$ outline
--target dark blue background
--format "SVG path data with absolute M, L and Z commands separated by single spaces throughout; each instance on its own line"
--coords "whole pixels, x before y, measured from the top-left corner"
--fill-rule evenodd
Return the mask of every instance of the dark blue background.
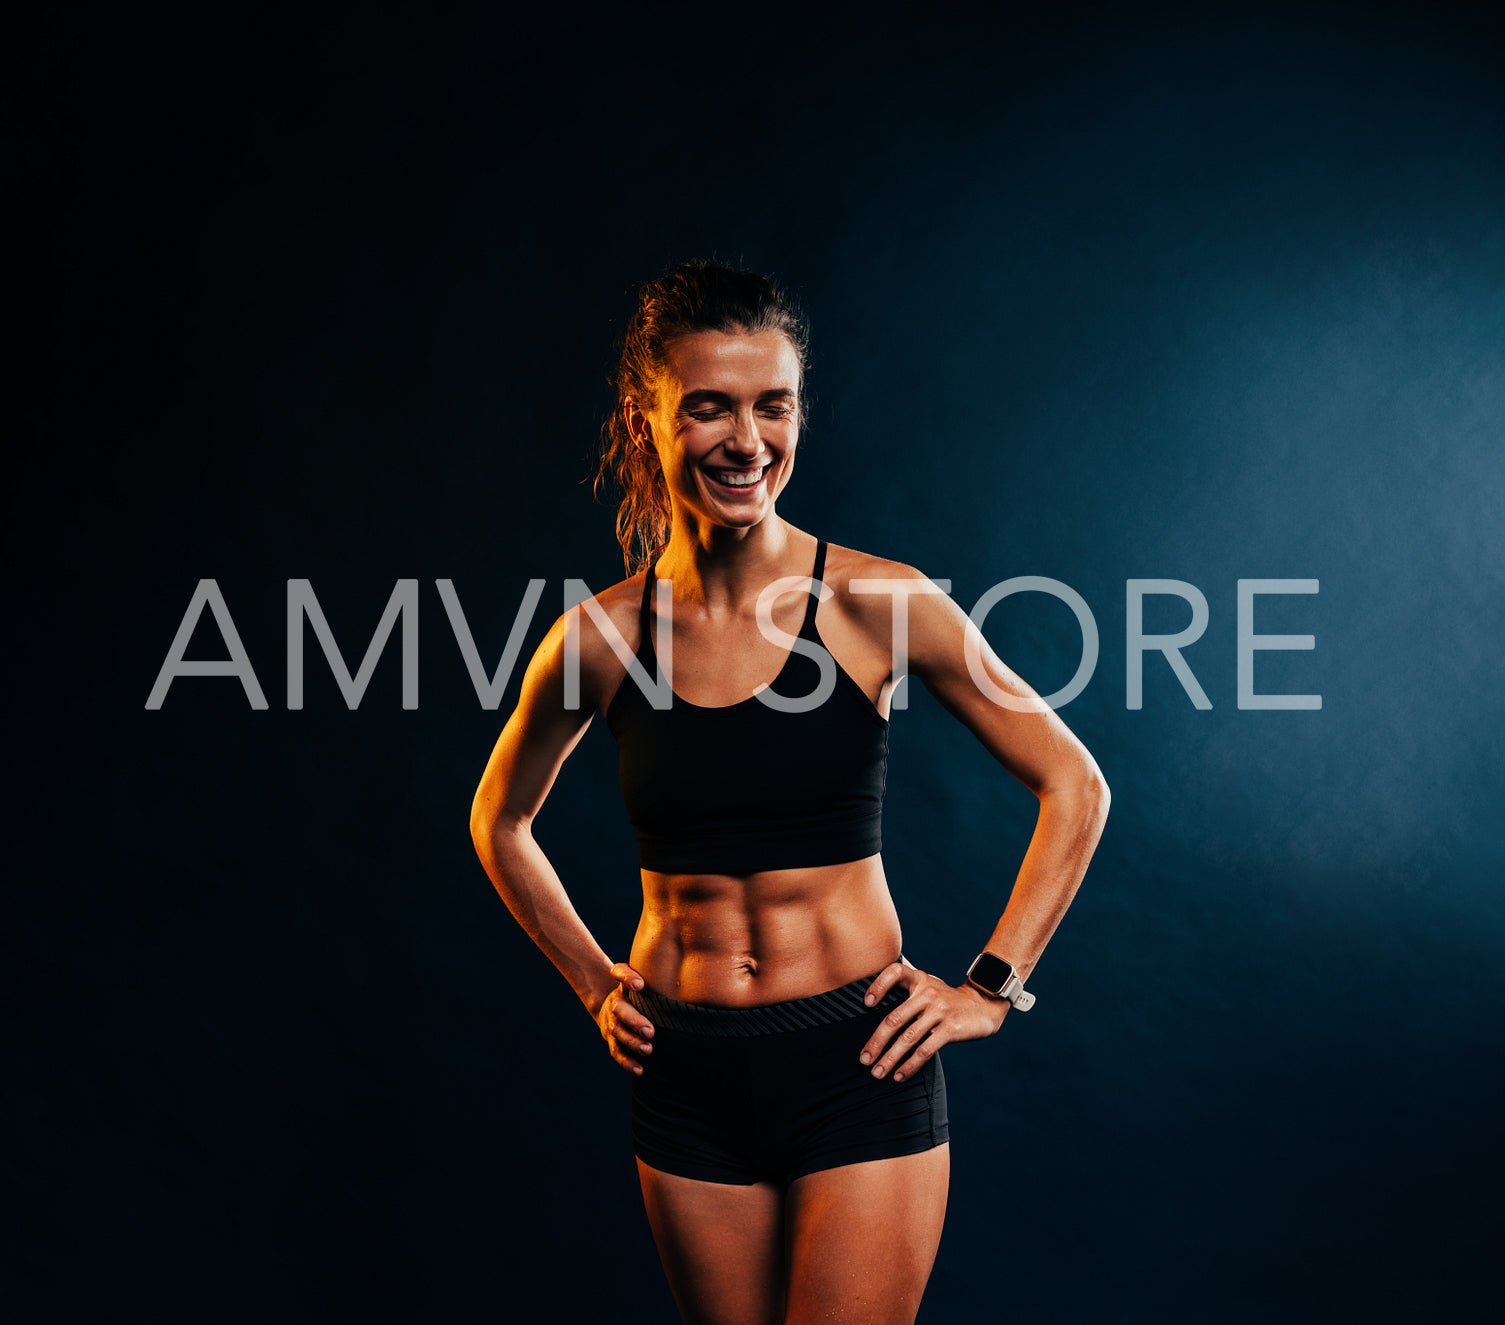
M 620 1076 L 574 997 L 493 895 L 465 831 L 470 795 L 505 714 L 479 707 L 432 582 L 452 577 L 490 669 L 531 577 L 549 580 L 527 650 L 561 608 L 566 575 L 601 589 L 623 574 L 609 515 L 588 490 L 612 347 L 636 282 L 700 254 L 776 273 L 811 315 L 813 415 L 781 514 L 804 529 L 947 576 L 964 607 L 1011 575 L 1051 575 L 1087 598 L 1103 637 L 1095 679 L 1062 714 L 1095 753 L 1115 793 L 1102 849 L 1033 982 L 1041 1006 L 995 1040 L 946 1051 L 956 1164 L 950 1218 L 921 1319 L 1061 1322 L 1477 1319 L 1499 1294 L 1505 844 L 1499 667 L 1505 580 L 1505 50 L 1486 6 L 995 6 L 550 9 L 529 19 L 218 11 L 171 19 L 75 10 L 24 42 L 17 160 L 35 236 L 19 256 L 43 297 L 25 311 L 20 466 L 7 500 L 19 813 L 10 833 L 11 1134 L 4 1298 L 30 1320 L 133 1313 L 155 1320 L 666 1321 L 673 1313 L 636 1192 Z M 893 724 L 884 853 L 912 961 L 957 978 L 998 916 L 1033 823 L 1034 803 L 919 686 Z M 640 899 L 610 738 L 596 721 L 557 782 L 536 832 L 604 947 L 625 956 Z M 402 712 L 395 643 L 351 713 L 311 641 L 305 710 L 284 707 L 287 578 L 308 576 L 353 667 L 398 576 L 421 579 L 421 708 Z M 1209 630 L 1185 655 L 1214 705 L 1196 712 L 1161 658 L 1146 658 L 1144 709 L 1124 704 L 1125 580 L 1190 580 L 1210 602 Z M 142 707 L 199 578 L 217 577 L 272 707 L 253 713 L 233 680 L 178 680 L 160 713 Z M 1259 655 L 1259 690 L 1323 694 L 1320 713 L 1236 708 L 1236 581 L 1254 577 L 1318 578 L 1319 596 L 1259 600 L 1258 631 L 1315 634 L 1314 652 Z M 1071 677 L 1080 639 L 1065 606 L 1034 594 L 998 607 L 986 628 L 995 649 L 1043 692 Z M 1152 600 L 1148 629 L 1179 630 L 1188 608 Z M 224 656 L 207 616 L 189 656 Z

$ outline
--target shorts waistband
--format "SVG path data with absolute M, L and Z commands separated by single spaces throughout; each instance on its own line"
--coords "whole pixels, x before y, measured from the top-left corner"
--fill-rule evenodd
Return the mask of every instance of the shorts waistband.
M 864 1003 L 864 997 L 877 972 L 830 991 L 799 999 L 745 1008 L 725 1008 L 673 999 L 647 988 L 627 991 L 628 1001 L 657 1027 L 682 1032 L 717 1036 L 740 1037 L 806 1029 L 839 1022 L 867 1013 L 888 1010 L 907 999 L 907 990 L 897 984 L 871 1008 Z

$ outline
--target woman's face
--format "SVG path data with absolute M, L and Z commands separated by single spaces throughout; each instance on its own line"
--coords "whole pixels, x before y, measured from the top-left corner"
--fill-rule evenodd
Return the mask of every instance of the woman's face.
M 778 331 L 753 334 L 705 331 L 682 336 L 666 346 L 670 369 L 658 385 L 656 406 L 646 415 L 629 405 L 628 420 L 637 437 L 656 448 L 674 505 L 714 523 L 742 527 L 754 526 L 772 512 L 775 500 L 792 475 L 799 427 L 800 365 L 790 339 Z

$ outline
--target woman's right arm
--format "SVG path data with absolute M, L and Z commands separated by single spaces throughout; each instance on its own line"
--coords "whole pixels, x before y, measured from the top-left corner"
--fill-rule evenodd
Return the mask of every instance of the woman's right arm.
M 488 876 L 515 918 L 566 979 L 598 1025 L 614 1059 L 627 1070 L 642 1073 L 638 1057 L 650 1054 L 651 1023 L 623 998 L 625 984 L 641 989 L 644 979 L 625 963 L 612 963 L 578 915 L 559 878 L 532 835 L 532 824 L 562 765 L 587 728 L 600 697 L 602 670 L 598 632 L 585 628 L 580 647 L 580 706 L 572 711 L 565 706 L 566 642 L 571 632 L 581 631 L 583 614 L 577 606 L 557 619 L 526 668 L 518 704 L 496 743 L 474 797 L 470 819 L 471 837 Z

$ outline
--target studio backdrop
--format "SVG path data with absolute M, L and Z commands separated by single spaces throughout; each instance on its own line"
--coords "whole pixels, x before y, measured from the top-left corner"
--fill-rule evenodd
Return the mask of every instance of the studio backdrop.
M 639 283 L 692 256 L 772 274 L 810 317 L 809 414 L 780 515 L 803 531 L 915 566 L 940 582 L 1094 753 L 1114 793 L 1106 836 L 1031 985 L 1040 1004 L 992 1039 L 946 1049 L 954 1167 L 949 1216 L 922 1321 L 1473 1321 L 1499 1300 L 1505 839 L 1499 651 L 1505 640 L 1505 50 L 1484 6 L 1277 4 L 1211 6 L 546 7 L 531 15 L 224 10 L 168 18 L 114 10 L 57 17 L 28 50 L 23 195 L 44 260 L 6 521 L 16 597 L 7 661 L 22 732 L 7 852 L 9 1235 L 0 1304 L 12 1320 L 664 1322 L 675 1318 L 636 1188 L 622 1074 L 580 1004 L 494 894 L 468 837 L 470 799 L 533 651 L 579 581 L 596 593 L 624 576 L 611 510 L 591 493 L 614 345 Z M 994 926 L 1033 828 L 1036 803 L 918 683 L 904 683 L 891 726 L 883 857 L 913 963 L 956 981 Z M 598 717 L 564 766 L 535 832 L 600 943 L 624 960 L 643 899 L 610 738 Z

